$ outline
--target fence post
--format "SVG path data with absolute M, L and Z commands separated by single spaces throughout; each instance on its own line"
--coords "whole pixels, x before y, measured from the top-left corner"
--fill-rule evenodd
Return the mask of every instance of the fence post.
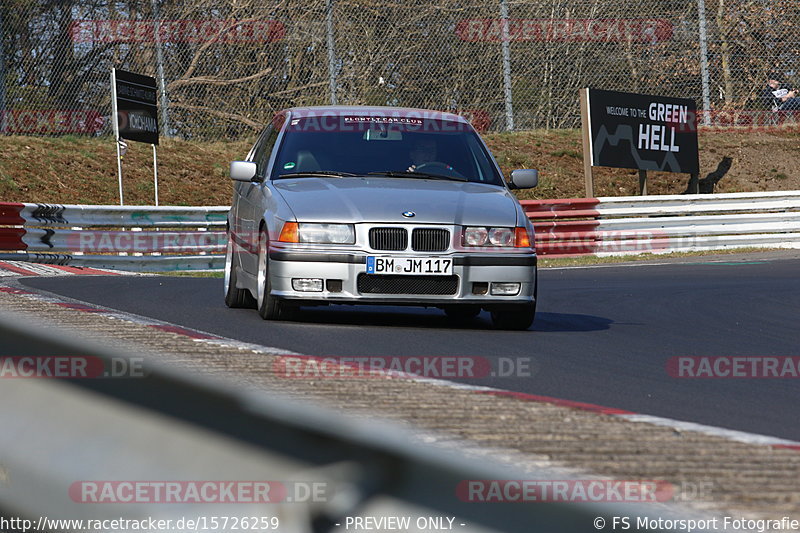
M 6 79 L 5 64 L 4 39 L 5 33 L 3 21 L 3 9 L 0 7 L 0 134 L 3 134 L 5 130 L 6 117 L 6 89 L 5 85 Z
M 154 26 L 156 53 L 158 81 L 161 95 L 160 99 L 161 111 L 161 119 L 163 127 L 164 136 L 171 137 L 171 129 L 169 119 L 168 108 L 169 104 L 166 92 L 163 51 L 160 35 L 160 13 L 158 7 L 157 0 L 151 0 L 152 9 L 154 20 Z
M 337 105 L 338 101 L 337 96 L 336 57 L 334 34 L 333 11 L 333 4 L 334 0 L 326 0 L 326 25 L 327 41 L 328 61 L 330 96 L 330 101 L 331 105 Z
M 510 131 L 514 130 L 514 123 L 512 91 L 511 72 L 510 43 L 508 13 L 507 0 L 500 0 L 500 5 L 502 29 L 503 78 L 504 82 L 506 125 L 506 130 Z
M 707 39 L 707 32 L 705 8 L 705 0 L 697 0 L 699 29 L 700 61 L 702 85 L 703 110 L 704 112 L 703 125 L 710 126 L 710 118 L 709 114 L 710 108 L 710 96 L 709 77 L 708 62 Z

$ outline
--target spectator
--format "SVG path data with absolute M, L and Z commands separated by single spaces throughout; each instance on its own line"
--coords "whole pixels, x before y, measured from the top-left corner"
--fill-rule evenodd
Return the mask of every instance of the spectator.
M 781 77 L 777 74 L 771 74 L 765 87 L 763 93 L 764 98 L 770 105 L 772 111 L 795 111 L 800 110 L 800 99 L 798 96 L 798 91 L 793 89 L 787 89 L 780 81 Z

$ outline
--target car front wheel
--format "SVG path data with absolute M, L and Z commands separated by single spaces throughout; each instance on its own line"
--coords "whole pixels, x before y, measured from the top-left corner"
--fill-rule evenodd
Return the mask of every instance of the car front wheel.
M 494 327 L 498 329 L 513 330 L 526 330 L 533 324 L 536 310 L 536 303 L 526 304 L 510 305 L 492 310 L 491 315 Z
M 271 295 L 272 289 L 269 271 L 268 244 L 268 239 L 266 233 L 262 230 L 259 236 L 258 253 L 258 270 L 257 279 L 258 289 L 257 306 L 259 315 L 266 320 L 275 320 L 279 318 L 281 313 L 281 300 Z
M 225 273 L 224 283 L 225 293 L 225 304 L 231 308 L 251 308 L 255 307 L 255 301 L 248 289 L 240 289 L 236 287 L 237 283 L 237 274 L 234 266 L 233 249 L 233 243 L 229 237 L 226 250 Z
M 492 309 L 491 314 L 492 320 L 494 327 L 498 329 L 517 330 L 527 330 L 533 324 L 535 317 L 536 307 L 538 300 L 538 273 L 536 272 L 534 286 L 534 299 L 532 303 L 524 304 L 511 304 L 498 308 Z
M 478 316 L 481 311 L 481 307 L 478 305 L 465 305 L 454 305 L 445 307 L 444 311 L 448 318 L 455 321 L 465 321 L 470 320 Z

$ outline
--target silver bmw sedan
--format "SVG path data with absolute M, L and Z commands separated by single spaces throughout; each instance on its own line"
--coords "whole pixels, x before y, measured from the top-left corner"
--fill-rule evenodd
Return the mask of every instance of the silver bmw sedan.
M 538 178 L 536 170 L 515 170 L 507 183 L 484 142 L 464 118 L 453 114 L 425 110 L 382 107 L 310 107 L 281 110 L 262 133 L 245 160 L 231 163 L 230 174 L 234 182 L 233 204 L 229 214 L 225 280 L 225 303 L 230 307 L 256 307 L 263 319 L 278 319 L 301 306 L 336 304 L 382 304 L 438 307 L 453 319 L 469 319 L 487 309 L 496 328 L 528 329 L 534 321 L 537 292 L 537 262 L 532 225 L 510 189 L 535 187 Z

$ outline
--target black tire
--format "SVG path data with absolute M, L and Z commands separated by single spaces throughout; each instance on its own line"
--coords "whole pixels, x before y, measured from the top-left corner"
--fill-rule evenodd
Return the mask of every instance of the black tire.
M 266 233 L 263 229 L 259 234 L 258 255 L 258 269 L 257 280 L 258 286 L 257 295 L 257 307 L 259 315 L 265 320 L 276 320 L 280 318 L 282 309 L 281 300 L 271 295 L 272 289 L 269 273 L 268 240 Z
M 536 307 L 536 303 L 524 304 L 511 305 L 491 311 L 491 315 L 493 324 L 496 329 L 513 330 L 527 330 L 534 322 Z
M 224 290 L 225 288 L 224 298 L 225 304 L 230 308 L 255 308 L 256 302 L 248 289 L 240 289 L 236 287 L 237 281 L 237 272 L 233 265 L 233 244 L 229 236 L 226 251 L 225 273 Z
M 536 307 L 538 300 L 538 271 L 535 275 L 534 295 L 534 299 L 533 303 L 527 304 L 514 304 L 501 308 L 496 309 L 491 312 L 492 321 L 495 328 L 509 330 L 526 330 L 531 327 L 535 319 Z
M 454 305 L 445 307 L 444 311 L 448 318 L 457 321 L 466 321 L 477 317 L 481 311 L 481 307 L 477 305 Z

